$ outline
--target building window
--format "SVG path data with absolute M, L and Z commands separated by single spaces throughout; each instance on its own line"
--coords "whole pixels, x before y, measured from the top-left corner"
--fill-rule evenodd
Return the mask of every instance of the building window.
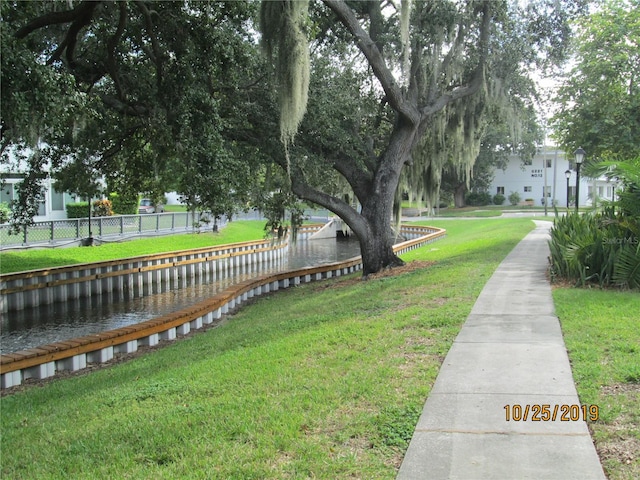
M 547 186 L 543 188 L 543 195 L 546 197 L 551 197 L 551 187 L 549 186 Z
M 524 192 L 532 192 L 532 187 L 530 186 L 525 186 L 524 188 Z
M 495 193 L 499 194 L 504 195 L 504 187 L 502 186 L 498 186 L 497 188 L 497 192 Z
M 545 162 L 546 168 L 551 168 L 552 166 L 552 159 L 546 159 Z
M 527 159 L 523 161 L 523 165 L 526 166 L 531 166 L 532 164 L 532 159 Z

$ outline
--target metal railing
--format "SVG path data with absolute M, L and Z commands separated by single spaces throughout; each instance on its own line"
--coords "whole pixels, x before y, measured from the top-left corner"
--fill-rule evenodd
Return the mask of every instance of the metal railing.
M 18 234 L 10 234 L 10 224 L 0 224 L 0 249 L 37 245 L 55 245 L 60 243 L 78 241 L 90 236 L 100 239 L 112 237 L 122 237 L 137 236 L 150 233 L 196 231 L 200 228 L 206 228 L 211 225 L 209 215 L 205 213 L 198 213 L 194 216 L 191 212 L 176 212 L 172 213 L 133 215 L 121 215 L 105 217 L 81 218 L 35 222 L 32 226 L 26 227 Z M 203 224 L 203 220 L 210 223 Z

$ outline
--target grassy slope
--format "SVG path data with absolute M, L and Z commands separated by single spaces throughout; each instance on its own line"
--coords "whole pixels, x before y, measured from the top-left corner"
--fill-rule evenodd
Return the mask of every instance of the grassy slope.
M 590 289 L 556 288 L 554 292 L 554 300 L 563 331 L 580 399 L 583 404 L 599 406 L 600 420 L 590 425 L 601 460 L 611 480 L 630 480 L 640 478 L 640 295 L 636 292 L 621 292 Z
M 116 243 L 106 243 L 96 247 L 77 247 L 65 248 L 37 249 L 22 251 L 10 251 L 0 252 L 0 273 L 8 273 L 27 270 L 122 258 L 143 255 L 232 243 L 248 240 L 260 239 L 264 237 L 264 221 L 235 221 L 230 223 L 218 233 L 185 234 L 155 237 Z
M 299 287 L 261 298 L 229 319 L 224 325 L 128 362 L 84 376 L 55 381 L 45 387 L 30 389 L 2 399 L 2 478 L 347 478 L 394 478 L 421 408 L 444 357 L 483 286 L 499 262 L 534 225 L 526 219 L 431 222 L 448 227 L 448 238 L 406 254 L 405 260 L 436 261 L 433 265 L 400 275 L 363 282 L 348 277 Z

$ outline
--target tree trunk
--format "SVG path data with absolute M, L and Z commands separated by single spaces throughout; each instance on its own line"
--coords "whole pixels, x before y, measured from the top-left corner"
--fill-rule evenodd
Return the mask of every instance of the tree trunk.
M 360 213 L 338 197 L 332 196 L 313 188 L 304 181 L 302 171 L 292 172 L 291 180 L 292 191 L 301 198 L 323 206 L 341 217 L 356 235 L 360 243 L 364 277 L 388 267 L 400 266 L 405 264 L 393 251 L 396 236 L 392 230 L 393 207 L 395 195 L 403 165 L 409 156 L 418 126 L 400 116 L 397 121 L 386 149 L 378 160 L 375 172 L 365 172 L 352 167 L 356 162 L 352 159 L 343 159 L 343 165 L 333 165 L 348 181 L 361 205 Z
M 467 190 L 465 182 L 461 182 L 455 187 L 454 194 L 454 203 L 456 208 L 461 208 L 465 206 L 465 195 Z
M 367 220 L 367 234 L 363 236 L 358 235 L 360 245 L 363 264 L 363 278 L 367 276 L 387 268 L 404 265 L 405 262 L 400 259 L 393 251 L 393 246 L 396 239 L 391 228 L 391 217 L 382 212 L 383 208 L 373 212 L 374 218 Z

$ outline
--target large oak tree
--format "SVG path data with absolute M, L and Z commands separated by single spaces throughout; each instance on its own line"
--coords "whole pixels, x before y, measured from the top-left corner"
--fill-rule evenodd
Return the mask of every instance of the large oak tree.
M 326 207 L 343 218 L 360 239 L 365 275 L 403 263 L 391 250 L 396 237 L 392 227 L 393 210 L 399 196 L 398 188 L 404 169 L 408 177 L 405 184 L 433 199 L 439 187 L 443 167 L 447 164 L 468 176 L 479 151 L 489 105 L 503 103 L 510 89 L 509 80 L 513 72 L 539 62 L 552 62 L 561 58 L 568 31 L 567 21 L 577 6 L 569 2 L 530 2 L 523 10 L 518 4 L 493 0 L 451 1 L 363 1 L 323 0 L 324 9 L 315 5 L 310 10 L 306 1 L 284 0 L 262 2 L 261 27 L 267 52 L 273 58 L 279 86 L 280 135 L 288 154 L 283 166 L 290 174 L 292 190 L 300 197 Z M 353 148 L 322 152 L 331 166 L 345 179 L 358 202 L 355 206 L 350 197 L 327 194 L 306 170 L 307 155 L 296 155 L 295 143 L 306 143 L 308 139 L 296 137 L 308 102 L 309 66 L 308 39 L 314 28 L 322 33 L 330 30 L 336 38 L 346 39 L 357 54 L 351 62 L 369 69 L 380 106 L 379 120 L 352 122 Z M 349 101 L 343 112 L 336 117 L 336 123 L 354 115 Z M 366 81 L 355 89 L 359 92 L 367 91 Z

